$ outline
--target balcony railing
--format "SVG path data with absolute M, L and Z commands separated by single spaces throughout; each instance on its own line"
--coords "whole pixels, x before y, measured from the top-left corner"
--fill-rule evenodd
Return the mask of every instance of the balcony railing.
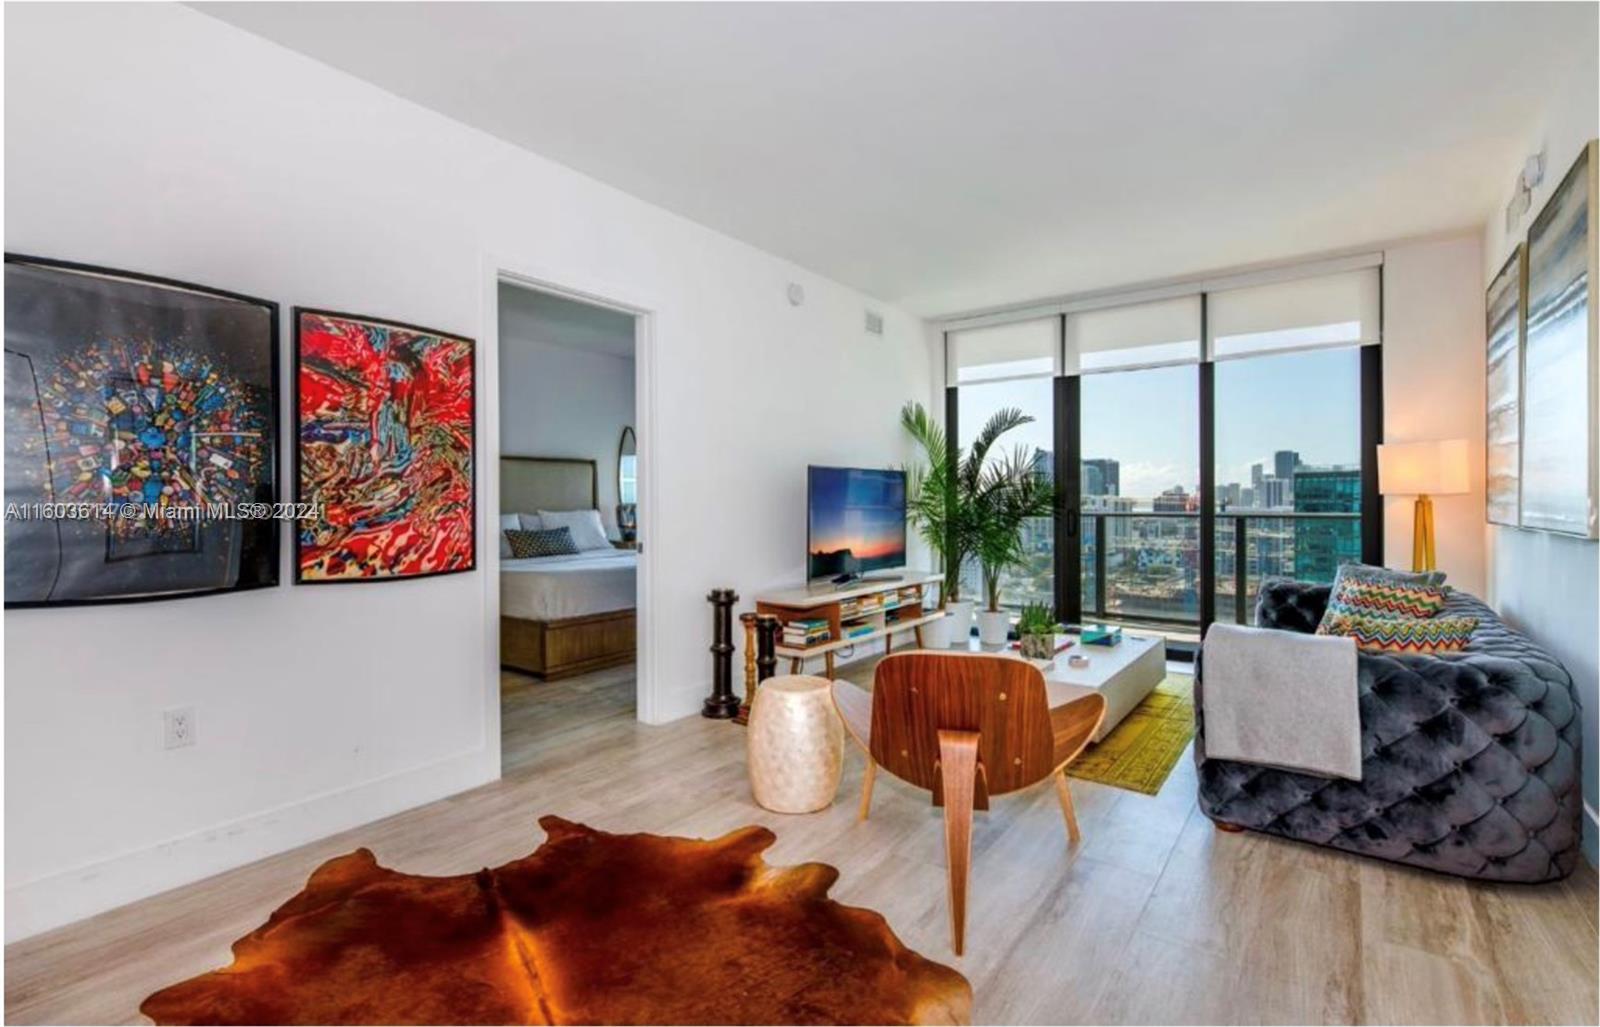
M 1157 511 L 1082 511 L 1082 603 L 1085 619 L 1127 620 L 1198 627 L 1200 618 L 1200 513 Z M 1282 576 L 1329 582 L 1340 562 L 1360 557 L 1360 513 L 1319 513 L 1251 510 L 1215 513 L 1214 579 L 1216 619 L 1248 624 L 1252 599 L 1263 577 Z

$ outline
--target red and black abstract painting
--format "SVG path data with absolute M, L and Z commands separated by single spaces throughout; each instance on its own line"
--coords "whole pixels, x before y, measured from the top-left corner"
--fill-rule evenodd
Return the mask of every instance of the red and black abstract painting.
M 399 323 L 296 308 L 297 497 L 297 581 L 311 583 L 409 578 L 472 570 L 475 564 L 474 433 L 474 348 L 472 340 Z

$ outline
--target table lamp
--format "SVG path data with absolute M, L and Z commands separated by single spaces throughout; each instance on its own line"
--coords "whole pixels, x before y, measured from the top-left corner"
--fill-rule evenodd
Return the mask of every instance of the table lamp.
M 1469 449 L 1466 439 L 1442 440 L 1385 444 L 1378 445 L 1379 492 L 1385 495 L 1415 495 L 1412 570 L 1417 572 L 1435 570 L 1435 536 L 1431 496 L 1470 492 Z

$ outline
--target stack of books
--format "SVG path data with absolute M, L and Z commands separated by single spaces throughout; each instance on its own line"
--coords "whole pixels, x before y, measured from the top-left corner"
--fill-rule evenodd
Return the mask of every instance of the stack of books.
M 825 619 L 790 620 L 783 626 L 782 643 L 786 646 L 804 648 L 830 641 L 831 635 L 829 622 Z
M 1082 626 L 1080 634 L 1081 641 L 1086 645 L 1113 646 L 1120 644 L 1122 637 L 1122 631 L 1120 627 L 1104 625 L 1091 625 L 1087 624 Z
M 850 626 L 844 629 L 844 634 L 846 638 L 856 638 L 872 634 L 876 629 L 875 625 L 869 623 L 867 624 L 859 624 Z

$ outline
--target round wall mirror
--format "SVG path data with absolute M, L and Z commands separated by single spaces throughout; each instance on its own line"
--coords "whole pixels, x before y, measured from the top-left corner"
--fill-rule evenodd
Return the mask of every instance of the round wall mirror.
M 632 541 L 636 538 L 637 518 L 637 470 L 636 437 L 632 426 L 624 426 L 619 443 L 617 471 L 618 479 L 618 496 L 617 519 L 618 527 L 624 541 Z

